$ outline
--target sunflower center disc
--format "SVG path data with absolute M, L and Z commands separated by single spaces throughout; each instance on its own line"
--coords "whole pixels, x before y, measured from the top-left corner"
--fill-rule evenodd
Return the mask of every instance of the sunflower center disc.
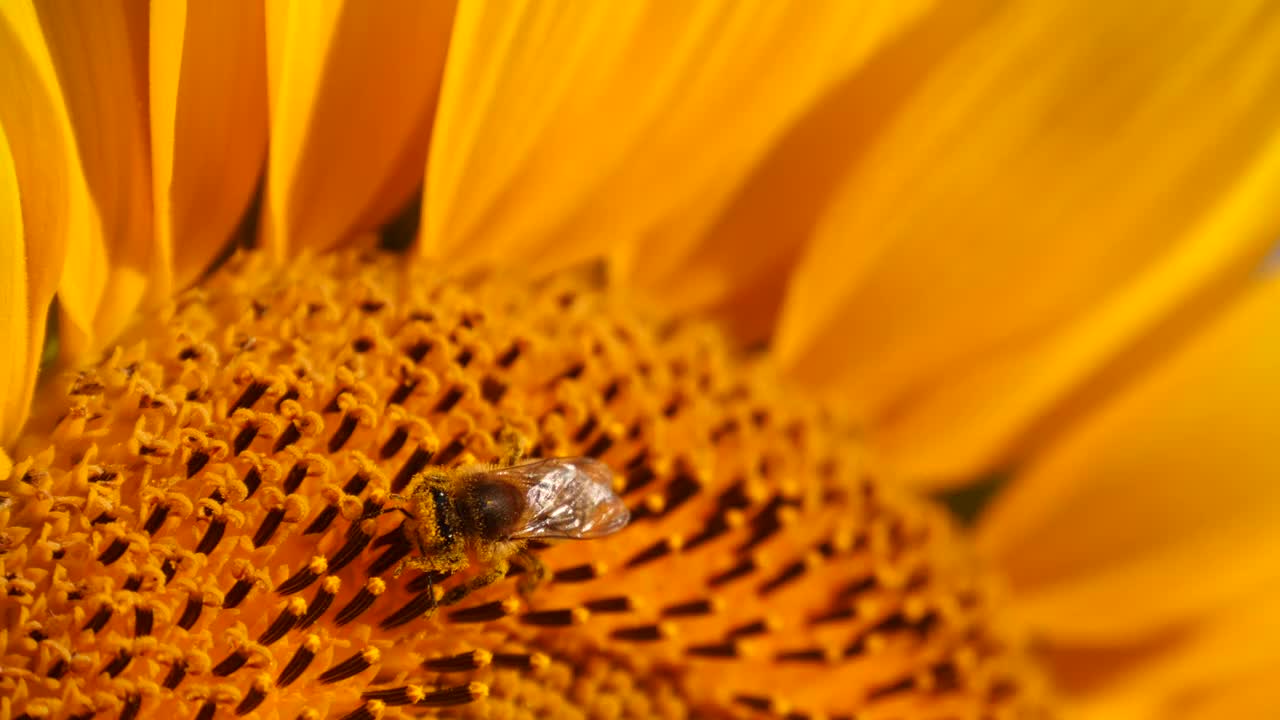
M 397 717 L 442 712 L 451 717 L 1019 717 L 1040 703 L 1038 686 L 982 575 L 974 569 L 943 514 L 880 479 L 858 437 L 739 358 L 706 326 L 649 324 L 584 276 L 564 275 L 533 284 L 504 278 L 453 280 L 402 256 L 346 251 L 274 267 L 262 255 L 242 254 L 99 362 L 64 380 L 22 442 L 0 506 L 5 622 L 3 692 L 8 717 L 231 717 Z M 397 513 L 379 513 L 426 468 L 493 461 L 503 427 L 518 428 L 537 457 L 590 456 L 611 465 L 633 516 L 630 526 L 611 537 L 535 547 L 550 580 L 526 597 L 511 577 L 447 606 L 438 601 L 479 568 L 448 577 L 394 569 L 413 552 Z

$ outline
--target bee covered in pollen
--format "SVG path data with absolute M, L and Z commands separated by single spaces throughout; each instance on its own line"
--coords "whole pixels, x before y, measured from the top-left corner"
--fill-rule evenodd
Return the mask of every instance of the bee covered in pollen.
M 545 567 L 527 548 L 526 541 L 533 539 L 590 539 L 610 535 L 624 528 L 630 518 L 629 510 L 613 489 L 614 474 L 606 464 L 588 457 L 563 457 L 521 462 L 519 448 L 501 464 L 429 469 L 419 474 L 403 499 L 408 508 L 398 508 L 406 517 L 404 527 L 418 554 L 401 562 L 401 566 L 446 576 L 469 567 L 472 558 L 487 569 L 462 585 L 452 588 L 441 600 L 441 604 L 453 604 L 470 593 L 506 577 L 513 558 L 530 572 L 520 589 L 527 594 L 545 578 Z

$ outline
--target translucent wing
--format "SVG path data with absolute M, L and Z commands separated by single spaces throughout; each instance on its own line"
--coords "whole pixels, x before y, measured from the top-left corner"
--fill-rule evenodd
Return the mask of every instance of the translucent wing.
M 511 535 L 515 538 L 562 538 L 585 539 L 609 535 L 623 528 L 630 519 L 629 510 L 612 488 L 613 474 L 607 465 L 590 458 L 574 457 L 570 458 L 555 458 L 489 471 L 490 476 L 512 482 L 523 488 L 528 508 L 518 527 Z

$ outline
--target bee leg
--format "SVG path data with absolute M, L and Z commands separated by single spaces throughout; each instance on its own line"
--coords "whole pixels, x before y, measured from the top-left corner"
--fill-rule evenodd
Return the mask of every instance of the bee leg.
M 421 555 L 414 557 L 406 557 L 401 559 L 396 565 L 393 571 L 393 577 L 399 577 L 407 567 L 427 572 L 434 570 L 434 566 L 430 563 L 425 561 Z
M 464 584 L 451 588 L 440 601 L 438 605 L 449 605 L 457 603 L 472 593 L 505 578 L 509 569 L 509 563 L 506 559 L 495 562 L 489 570 L 480 575 L 474 577 Z
M 497 434 L 496 443 L 501 452 L 498 465 L 505 467 L 516 465 L 524 458 L 528 451 L 528 441 L 525 436 L 509 424 L 504 424 Z
M 401 559 L 396 565 L 393 572 L 393 577 L 399 577 L 408 566 L 425 572 L 432 572 L 438 570 L 436 564 L 427 560 L 427 553 L 417 532 L 410 531 L 405 533 L 416 550 L 416 555 L 407 556 Z M 398 507 L 382 509 L 381 514 L 398 510 L 410 519 L 415 519 L 412 514 Z
M 522 548 L 515 556 L 516 561 L 526 569 L 526 575 L 519 581 L 518 588 L 523 596 L 528 597 L 547 581 L 547 569 L 544 563 L 534 554 L 526 548 Z

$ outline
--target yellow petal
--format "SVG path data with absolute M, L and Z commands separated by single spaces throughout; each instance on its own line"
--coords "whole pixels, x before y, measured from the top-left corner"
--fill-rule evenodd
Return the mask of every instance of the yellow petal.
M 158 251 L 171 258 L 175 282 L 180 288 L 194 281 L 229 240 L 256 187 L 265 157 L 267 120 L 264 16 L 261 4 L 207 0 L 175 0 L 151 4 L 150 49 L 151 106 L 150 117 L 156 241 Z
M 1140 372 L 1137 380 L 1093 410 L 1022 473 L 981 519 L 980 548 L 1006 571 L 1023 613 L 1044 636 L 1062 642 L 1117 642 L 1133 640 L 1190 619 L 1280 575 L 1280 454 L 1276 450 L 1280 431 L 1280 274 L 1260 281 L 1201 332 L 1180 343 L 1165 360 Z
M 326 247 L 360 230 L 374 226 L 408 199 L 421 181 L 428 135 L 453 14 L 452 2 L 397 0 L 374 2 L 323 0 L 278 0 L 267 5 L 266 19 L 271 143 L 267 187 L 267 243 L 280 258 L 293 249 Z
M 660 3 L 467 3 L 460 6 L 429 163 L 424 201 L 424 250 L 458 261 L 516 257 L 542 267 L 559 265 L 633 244 L 623 259 L 641 279 L 673 269 L 780 135 L 827 89 L 927 3 L 917 2 L 868 7 L 861 3 L 784 3 L 723 1 L 685 6 Z
M 637 257 L 635 281 L 673 312 L 695 312 L 714 316 L 746 343 L 764 342 L 773 331 L 792 269 L 805 250 L 805 241 L 832 195 L 873 138 L 926 72 L 941 62 L 953 42 L 987 14 L 981 3 L 944 3 L 917 18 L 901 17 L 902 31 L 896 35 L 886 26 L 882 45 L 860 63 L 856 69 L 825 94 L 773 146 L 716 219 L 700 237 L 663 235 L 661 246 L 667 256 L 679 259 L 666 273 L 650 267 L 644 257 Z M 671 244 L 680 246 L 676 253 L 666 250 Z
M 35 8 L 27 2 L 0 3 L 0 96 L 8 100 L 0 104 L 0 125 L 6 134 L 21 194 L 23 230 L 25 234 L 26 278 L 31 335 L 30 354 L 40 353 L 48 303 L 62 284 L 60 303 L 64 332 L 82 337 L 90 335 L 107 271 L 103 257 L 105 245 L 94 200 L 85 181 L 71 123 L 60 94 L 53 62 L 48 52 Z M 74 264 L 63 264 L 67 256 L 75 259 Z
M 43 45 L 56 75 L 57 95 L 73 128 L 83 175 L 100 219 L 101 239 L 71 236 L 60 291 L 68 322 L 61 328 L 60 339 L 72 356 L 92 349 L 98 343 L 115 335 L 126 323 L 151 281 L 158 290 L 166 287 L 169 268 L 155 248 L 151 228 L 150 181 L 147 128 L 147 6 L 140 3 L 96 3 L 88 4 L 40 3 L 35 9 L 41 40 L 30 40 L 28 46 Z M 14 8 L 14 15 L 29 13 L 25 8 Z M 30 38 L 31 26 L 27 23 L 22 29 Z
M 7 351 L 0 354 L 0 446 L 6 445 L 13 440 L 25 421 L 39 363 L 39 351 L 32 352 L 43 342 L 43 317 L 34 318 L 29 306 L 26 247 L 16 169 L 4 130 L 0 126 L 0 336 L 6 339 Z
M 876 433 L 903 473 L 931 482 L 965 477 L 1008 459 L 1108 370 L 1135 358 L 1168 319 L 1196 312 L 1212 295 L 1249 272 L 1276 234 L 1280 179 L 1273 129 L 1280 118 L 1280 96 L 1273 92 L 1280 64 L 1277 7 L 1266 3 L 1107 4 L 1013 3 L 952 42 L 946 59 L 921 80 L 860 157 L 821 223 L 790 284 L 776 342 L 780 358 L 803 381 L 841 394 Z

